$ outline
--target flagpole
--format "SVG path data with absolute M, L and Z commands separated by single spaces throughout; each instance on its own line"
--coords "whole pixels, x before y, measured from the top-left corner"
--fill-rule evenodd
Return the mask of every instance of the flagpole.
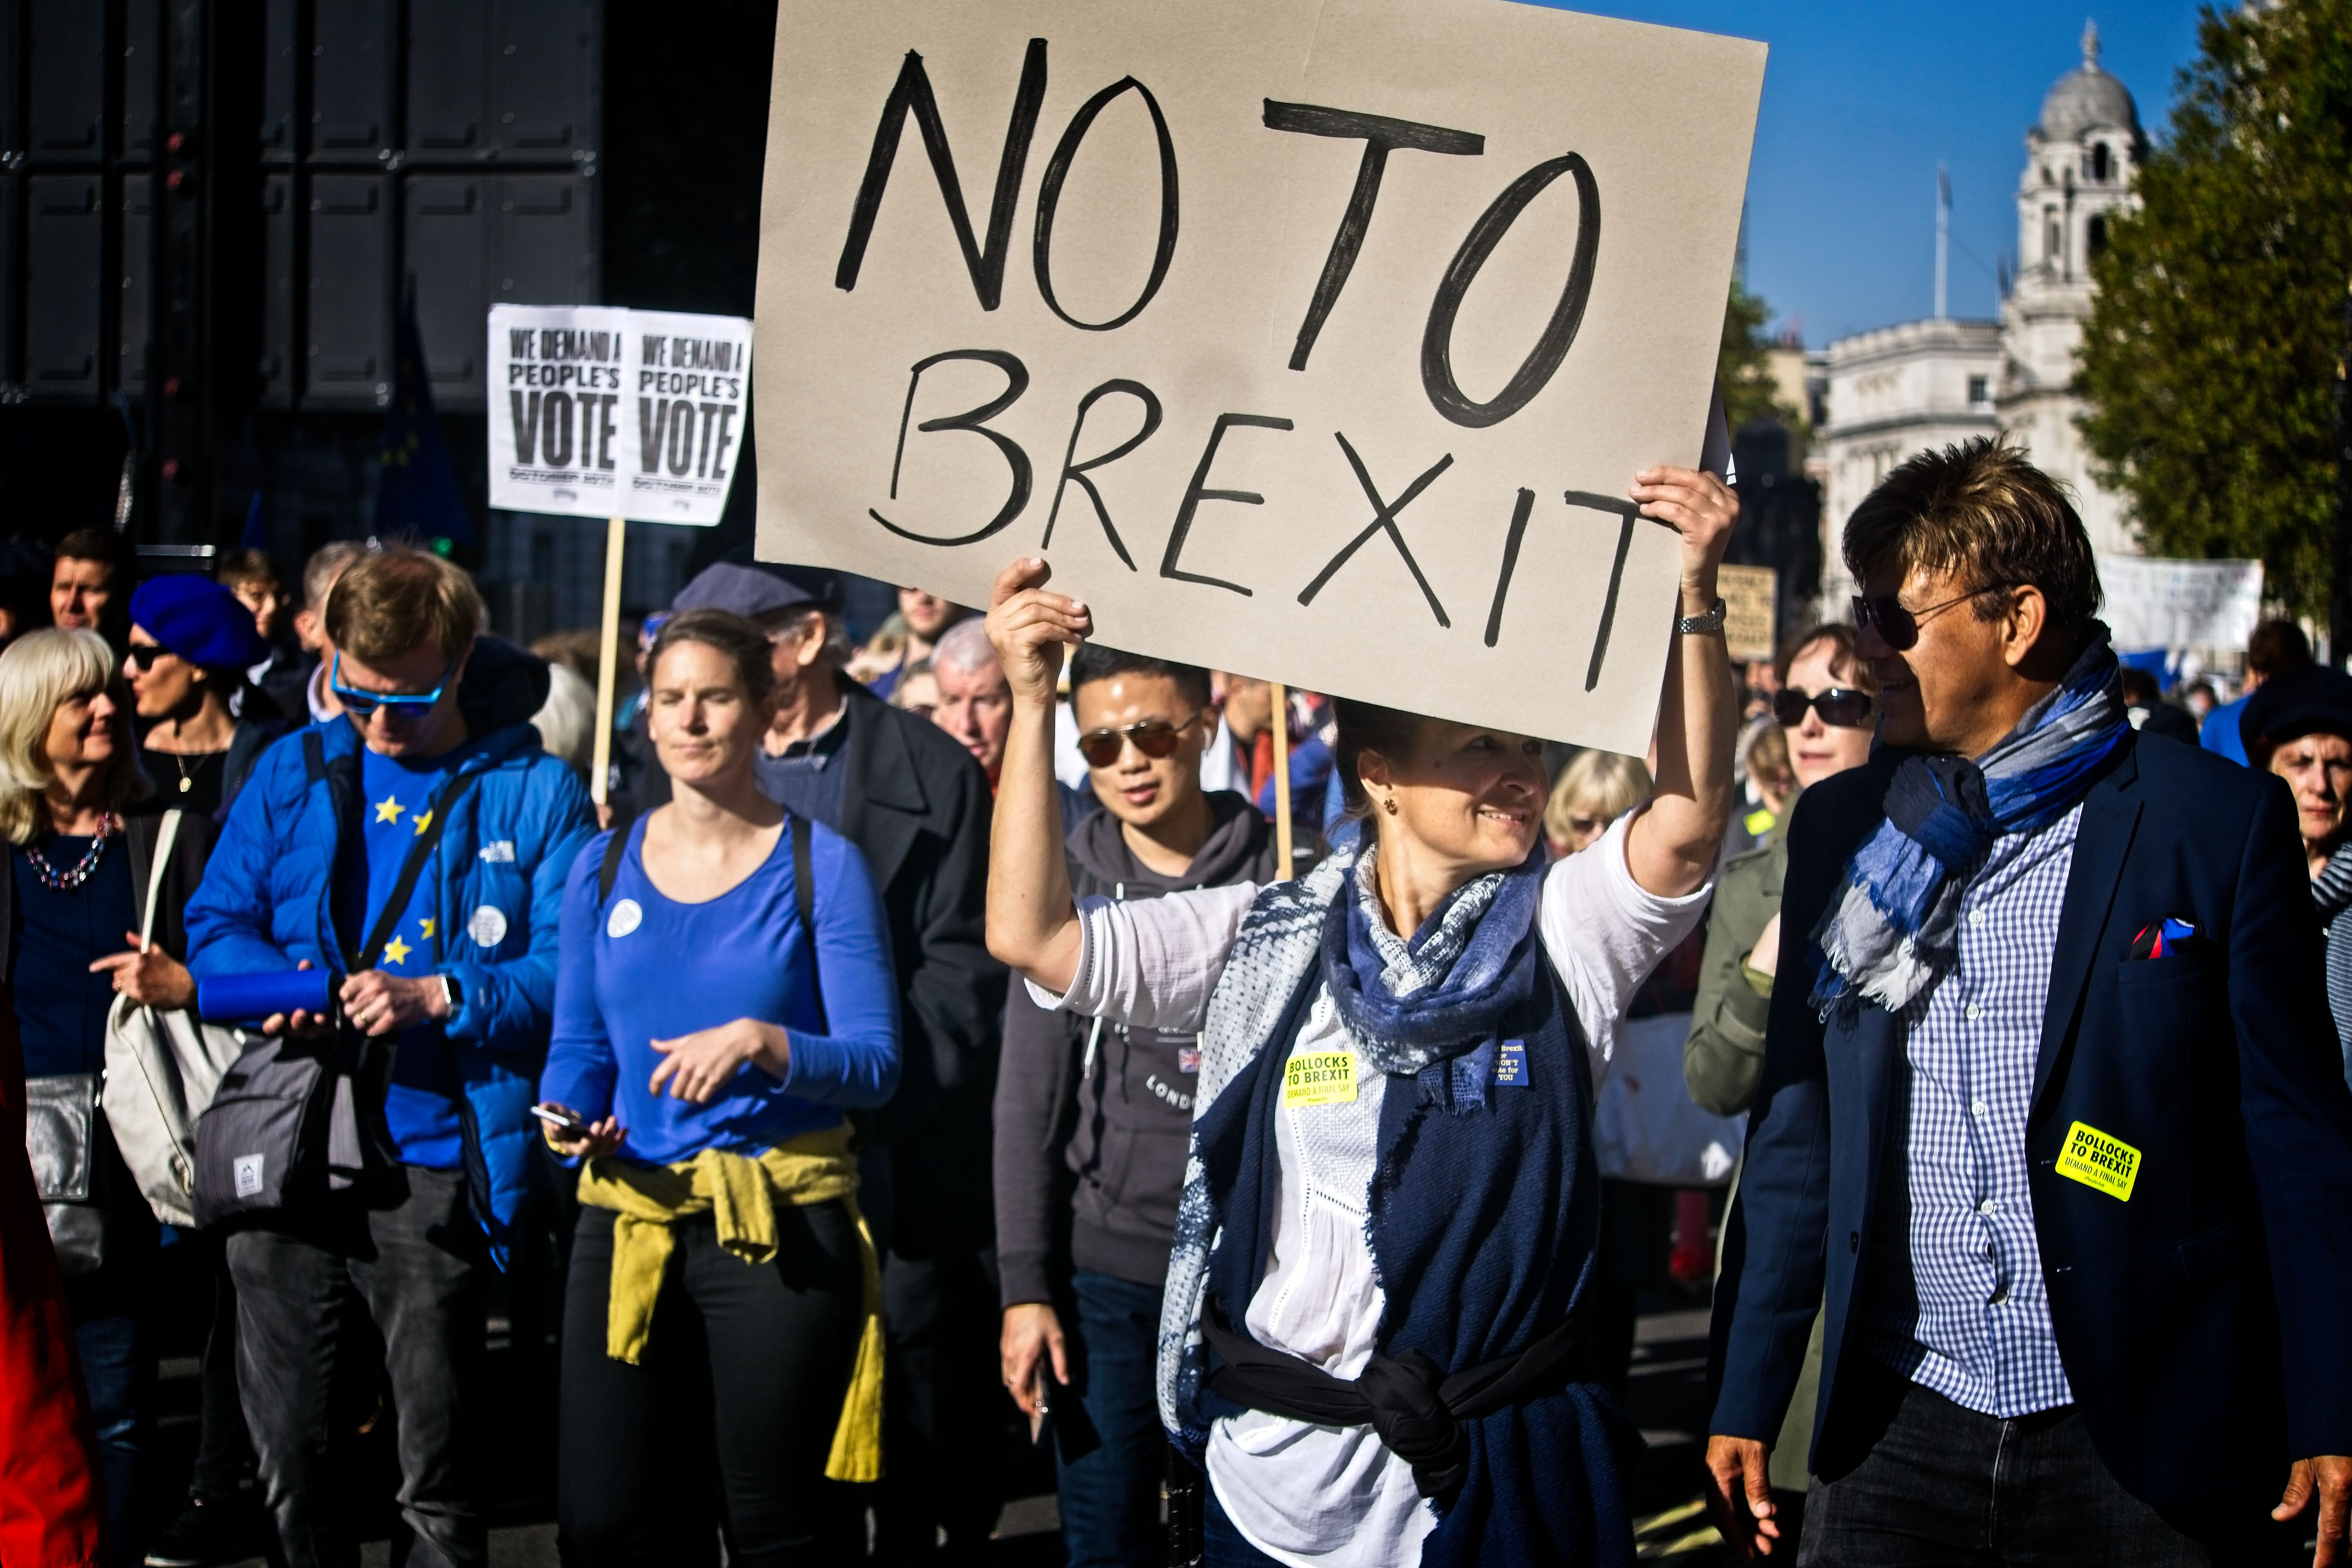
M 1288 755 L 1286 687 L 1281 682 L 1271 683 L 1271 705 L 1276 838 L 1278 878 L 1286 881 L 1293 876 L 1293 824 Z
M 607 802 L 618 654 L 617 641 L 626 535 L 626 520 L 616 515 L 609 520 L 603 599 L 591 793 L 594 803 L 601 808 Z

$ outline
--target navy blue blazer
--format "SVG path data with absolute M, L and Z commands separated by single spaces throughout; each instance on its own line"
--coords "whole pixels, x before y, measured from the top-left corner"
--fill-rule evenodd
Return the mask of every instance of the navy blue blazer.
M 2324 993 L 2322 945 L 2291 797 L 2281 781 L 2162 738 L 2131 737 L 2086 795 L 2059 923 L 2027 1131 L 2030 1194 L 2055 1337 L 2088 1436 L 2120 1484 L 2158 1507 L 2197 1501 L 2250 1483 L 2282 1484 L 2289 1458 L 2352 1451 L 2352 1101 Z M 1817 1305 L 1825 1312 L 1823 1362 L 1811 1458 L 1817 1473 L 1841 1474 L 1874 1438 L 1855 1385 L 1870 1247 L 1908 1246 L 1904 1229 L 1874 1226 L 1882 1156 L 1902 1157 L 1906 1026 L 1882 1008 L 1840 1009 L 1825 1026 L 1807 999 L 1821 960 L 1810 939 L 1856 847 L 1877 827 L 1897 756 L 1885 754 L 1804 793 L 1792 820 L 1776 990 L 1738 1202 L 1729 1221 L 1713 1321 L 1714 1433 L 1772 1440 L 1796 1384 Z M 2141 1152 L 2127 1200 L 2059 1174 L 2054 1165 L 2077 1120 Z M 2170 914 L 2192 920 L 2210 937 L 2210 951 L 2131 961 L 2135 933 Z

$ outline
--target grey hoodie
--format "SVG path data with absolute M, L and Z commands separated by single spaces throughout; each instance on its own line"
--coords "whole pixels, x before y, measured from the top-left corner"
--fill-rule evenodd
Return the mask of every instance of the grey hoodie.
M 1073 1267 L 1155 1287 L 1163 1281 L 1188 1144 L 1199 1052 L 1197 1037 L 1127 1028 L 1039 1008 L 1018 983 L 1008 996 L 1002 1059 L 994 1100 L 994 1194 L 1003 1305 L 1055 1300 L 1064 1293 Z M 1100 811 L 1071 828 L 1066 845 L 1076 896 L 1139 899 L 1191 889 L 1272 880 L 1276 871 L 1271 826 L 1240 794 L 1215 791 L 1207 796 L 1214 821 L 1209 837 L 1181 877 L 1170 879 L 1145 868 L 1128 847 L 1115 816 Z

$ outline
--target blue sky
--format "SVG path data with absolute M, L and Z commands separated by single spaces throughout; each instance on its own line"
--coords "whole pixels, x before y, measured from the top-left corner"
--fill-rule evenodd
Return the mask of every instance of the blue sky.
M 2023 137 L 2051 84 L 2078 63 L 2086 2 L 2102 35 L 2101 64 L 2134 93 L 2144 129 L 2160 138 L 2168 121 L 2177 70 L 2195 56 L 2198 6 L 2184 0 L 1974 0 L 1966 5 L 1853 0 L 1577 0 L 1576 10 L 1762 39 L 1771 47 L 1748 184 L 1747 247 L 1748 282 L 1772 305 L 1776 329 L 1800 318 L 1808 345 L 1932 312 L 1936 163 L 1948 163 L 1954 193 L 1949 289 L 1953 315 L 1996 315 L 1995 259 L 2016 250 L 2014 193 L 2024 163 Z

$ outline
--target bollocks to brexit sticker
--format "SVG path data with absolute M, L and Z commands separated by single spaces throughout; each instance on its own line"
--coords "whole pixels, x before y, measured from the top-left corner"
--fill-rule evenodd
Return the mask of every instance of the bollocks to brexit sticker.
M 2131 1198 L 2141 1157 L 2139 1150 L 2078 1121 L 2072 1123 L 2055 1167 L 2059 1173 L 2126 1203 Z
M 1352 1050 L 1328 1052 L 1309 1052 L 1294 1055 L 1285 1063 L 1282 1104 L 1287 1107 L 1351 1103 L 1358 1098 L 1356 1058 Z

